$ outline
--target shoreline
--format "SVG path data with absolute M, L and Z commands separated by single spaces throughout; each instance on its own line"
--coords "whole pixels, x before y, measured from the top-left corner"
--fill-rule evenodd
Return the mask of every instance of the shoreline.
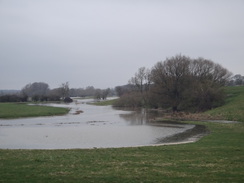
M 170 136 L 161 139 L 160 138 L 156 144 L 168 145 L 169 144 L 178 144 L 190 142 L 195 142 L 202 138 L 203 137 L 209 134 L 210 134 L 210 132 L 207 128 L 206 126 L 202 125 L 194 125 L 196 126 L 191 129 L 189 129 L 183 132 Z
M 194 127 L 183 132 L 166 137 L 162 137 L 162 139 L 160 139 L 156 140 L 156 142 L 148 144 L 142 145 L 127 146 L 115 147 L 98 147 L 78 148 L 48 148 L 32 149 L 26 148 L 28 149 L 22 148 L 1 148 L 0 150 L 49 150 L 73 150 L 100 149 L 111 149 L 128 148 L 145 147 L 156 146 L 175 145 L 185 144 L 189 143 L 193 143 L 197 141 L 203 137 L 209 134 L 209 130 L 207 130 L 207 127 L 203 125 L 195 125 Z M 160 123 L 155 124 L 158 125 L 160 125 Z M 176 121 L 175 125 L 177 123 Z
M 18 148 L 20 149 L 2 148 L 0 150 L 77 150 L 96 149 L 110 149 L 117 148 L 115 149 L 124 148 L 129 148 L 157 146 L 179 145 L 184 144 L 192 143 L 196 142 L 202 138 L 210 134 L 212 132 L 204 125 L 194 125 L 196 126 L 192 128 L 180 133 L 160 139 L 156 142 L 151 144 L 145 145 L 126 146 L 122 147 L 101 147 L 81 148 L 72 148 L 52 149 L 26 149 Z M 226 123 L 224 124 L 235 123 L 239 123 L 241 122 L 222 120 L 205 120 L 200 122 Z M 177 124 L 181 124 L 183 123 L 177 122 L 172 122 L 171 120 L 171 123 Z M 162 123 L 158 122 L 153 125 L 162 125 Z

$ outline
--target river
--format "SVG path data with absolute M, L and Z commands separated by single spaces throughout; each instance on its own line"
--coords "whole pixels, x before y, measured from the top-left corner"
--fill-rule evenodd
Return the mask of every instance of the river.
M 72 109 L 67 115 L 46 117 L 25 118 L 13 119 L 0 119 L 0 149 L 67 149 L 80 148 L 84 149 L 89 148 L 131 147 L 152 145 L 160 143 L 162 139 L 185 131 L 194 128 L 196 125 L 184 124 L 171 124 L 157 125 L 150 122 L 150 121 L 158 116 L 157 112 L 149 112 L 144 109 L 133 111 L 119 109 L 115 109 L 111 106 L 98 106 L 87 104 L 93 100 L 91 99 L 76 99 L 75 102 L 68 104 L 45 104 L 50 106 L 65 107 Z M 77 111 L 84 111 L 81 113 L 77 113 Z

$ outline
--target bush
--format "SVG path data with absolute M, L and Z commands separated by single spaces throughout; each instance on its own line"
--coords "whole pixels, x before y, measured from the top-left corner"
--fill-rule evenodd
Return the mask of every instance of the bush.
M 47 98 L 48 101 L 60 101 L 60 98 L 62 98 L 58 95 L 49 95 Z
M 143 98 L 141 94 L 140 93 L 132 92 L 134 93 L 129 93 L 125 94 L 118 99 L 114 104 L 113 106 L 118 107 L 142 107 L 143 105 Z
M 69 97 L 65 97 L 64 100 L 65 103 L 70 103 L 74 101 Z

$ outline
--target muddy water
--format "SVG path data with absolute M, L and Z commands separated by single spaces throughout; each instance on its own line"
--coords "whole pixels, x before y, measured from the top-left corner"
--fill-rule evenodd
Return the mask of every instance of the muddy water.
M 28 118 L 4 120 L 0 119 L 0 149 L 66 149 L 73 148 L 89 148 L 126 147 L 147 145 L 160 143 L 164 137 L 168 137 L 185 131 L 194 128 L 194 125 L 172 124 L 160 126 L 151 124 L 149 120 L 157 117 L 157 113 L 152 113 L 145 110 L 133 111 L 120 110 L 112 108 L 111 106 L 97 106 L 86 104 L 91 100 L 78 100 L 70 104 L 47 104 L 53 106 L 57 106 L 71 108 L 69 114 L 62 116 Z M 76 112 L 78 111 L 83 111 L 82 113 Z

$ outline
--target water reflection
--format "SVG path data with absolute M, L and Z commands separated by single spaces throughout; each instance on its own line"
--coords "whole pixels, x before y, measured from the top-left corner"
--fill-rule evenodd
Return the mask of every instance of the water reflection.
M 154 111 L 146 109 L 138 109 L 136 110 L 128 112 L 130 113 L 122 114 L 118 115 L 126 121 L 129 122 L 130 125 L 144 125 L 148 124 L 153 120 L 160 116 L 160 113 L 158 111 Z M 128 109 L 128 111 L 130 110 L 132 109 Z
M 147 145 L 157 143 L 159 139 L 179 133 L 194 127 L 194 125 L 182 125 L 173 126 L 167 125 L 165 126 L 151 125 L 150 121 L 160 115 L 158 112 L 145 110 L 147 109 L 131 111 L 127 109 L 112 108 L 111 106 L 97 106 L 86 104 L 91 100 L 77 100 L 70 104 L 46 104 L 51 106 L 66 107 L 71 109 L 68 115 L 62 116 L 26 118 L 6 120 L 0 119 L 0 148 L 21 149 L 55 149 L 78 148 L 109 147 L 126 147 L 142 145 Z M 81 113 L 77 114 L 76 111 L 84 111 Z

